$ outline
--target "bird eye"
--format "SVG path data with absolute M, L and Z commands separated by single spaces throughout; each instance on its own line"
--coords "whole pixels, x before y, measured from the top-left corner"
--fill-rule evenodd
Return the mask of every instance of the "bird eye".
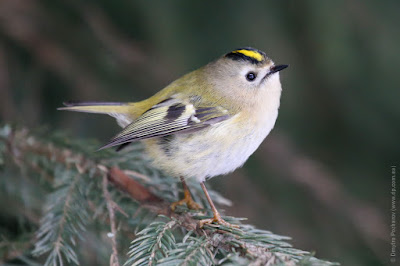
M 246 74 L 246 79 L 249 81 L 254 81 L 256 78 L 256 74 L 254 72 L 250 72 Z

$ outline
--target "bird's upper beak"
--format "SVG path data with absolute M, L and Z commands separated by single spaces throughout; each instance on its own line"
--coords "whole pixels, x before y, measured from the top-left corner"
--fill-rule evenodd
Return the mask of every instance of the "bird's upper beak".
M 271 68 L 269 74 L 272 74 L 280 71 L 288 67 L 290 65 L 277 65 L 272 67 Z

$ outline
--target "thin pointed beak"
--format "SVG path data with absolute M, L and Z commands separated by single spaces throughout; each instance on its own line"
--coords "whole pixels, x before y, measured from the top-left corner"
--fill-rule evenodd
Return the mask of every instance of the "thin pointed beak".
M 269 72 L 264 76 L 262 80 L 267 80 L 267 77 L 271 76 L 271 75 L 284 69 L 288 67 L 290 65 L 278 65 L 271 67 Z
M 269 73 L 270 74 L 272 74 L 280 71 L 288 67 L 290 65 L 277 65 L 272 67 L 271 68 L 271 69 Z

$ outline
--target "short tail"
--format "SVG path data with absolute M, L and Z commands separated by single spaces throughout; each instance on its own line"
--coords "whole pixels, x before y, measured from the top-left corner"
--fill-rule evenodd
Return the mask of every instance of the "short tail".
M 128 103 L 120 102 L 64 102 L 65 107 L 61 107 L 56 109 L 58 110 L 62 110 L 82 112 L 93 113 L 109 114 L 110 113 L 125 113 L 123 114 L 129 113 L 130 108 L 132 108 L 132 105 Z
M 118 124 L 122 127 L 124 127 L 131 123 L 134 119 L 133 114 L 133 103 L 119 102 L 64 102 L 65 107 L 56 108 L 59 110 L 63 110 L 81 112 L 92 113 L 107 114 L 117 119 Z

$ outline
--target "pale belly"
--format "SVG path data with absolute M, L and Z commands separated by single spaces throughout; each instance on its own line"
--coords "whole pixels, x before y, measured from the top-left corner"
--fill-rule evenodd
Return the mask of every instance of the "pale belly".
M 176 177 L 181 176 L 187 178 L 194 177 L 200 182 L 212 177 L 229 173 L 242 166 L 249 157 L 259 146 L 274 126 L 277 116 L 277 111 L 255 122 L 241 123 L 239 127 L 233 118 L 220 123 L 190 134 L 181 134 L 154 139 L 146 140 L 145 142 L 149 156 L 154 159 L 154 165 L 158 168 Z

